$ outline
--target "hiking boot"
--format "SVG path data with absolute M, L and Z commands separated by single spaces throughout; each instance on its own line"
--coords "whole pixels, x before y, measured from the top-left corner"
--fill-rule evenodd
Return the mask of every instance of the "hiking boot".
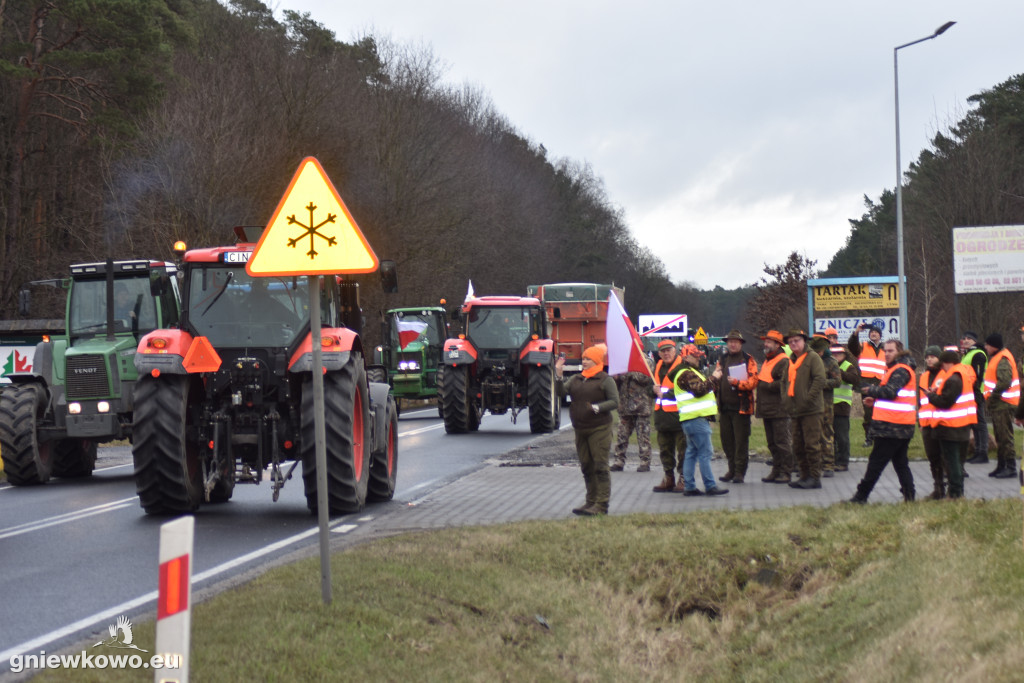
M 863 505 L 867 504 L 867 499 L 860 497 L 856 495 L 850 499 L 846 502 L 854 504 Z
M 1009 466 L 1011 467 L 1006 467 L 1000 471 L 996 472 L 993 476 L 996 478 L 1015 478 L 1017 475 L 1015 467 Z
M 989 477 L 998 477 L 1002 478 L 1001 476 L 1003 472 L 1007 469 L 1005 468 L 1002 462 L 1000 462 L 996 469 L 988 474 Z
M 661 482 L 661 483 L 653 487 L 653 492 L 672 492 L 675 486 L 675 481 L 672 474 L 666 474 Z
M 776 478 L 780 476 L 778 472 L 772 471 L 765 477 L 761 478 L 762 483 L 775 483 Z
M 589 503 L 584 503 L 584 505 L 572 509 L 572 513 L 576 515 L 582 515 L 586 514 L 585 510 L 589 508 L 591 504 Z
M 794 482 L 790 482 L 789 486 L 793 488 L 804 489 L 821 489 L 821 483 L 819 478 L 807 477 Z
M 988 464 L 989 460 L 987 455 L 977 455 L 974 457 L 966 460 L 966 464 Z
M 725 482 L 731 482 L 734 477 L 734 475 L 731 470 L 726 473 L 726 474 L 719 478 L 720 481 Z
M 602 509 L 601 507 L 596 504 L 592 504 L 585 507 L 580 510 L 577 514 L 584 516 L 595 516 L 606 515 L 607 511 Z
M 823 470 L 822 473 L 822 478 L 830 478 L 834 477 L 834 472 L 831 470 Z
M 928 495 L 927 499 L 932 500 L 943 500 L 946 496 L 945 486 L 940 484 L 936 484 L 934 488 L 932 493 Z
M 685 496 L 701 496 L 705 494 L 700 490 L 695 488 L 693 489 L 682 489 L 681 493 Z
M 650 465 L 646 463 L 643 463 L 638 466 L 636 471 L 639 473 L 648 472 L 650 471 Z
M 789 484 L 791 481 L 791 476 L 787 474 L 780 474 L 773 479 L 773 480 L 767 483 L 780 484 Z
M 609 466 L 609 470 L 615 472 L 619 472 L 624 470 L 624 463 L 615 463 Z
M 734 476 L 731 480 L 732 483 L 737 484 L 743 484 L 744 482 L 744 477 L 740 476 Z
M 706 490 L 704 495 L 714 496 L 729 494 L 729 490 L 716 486 Z

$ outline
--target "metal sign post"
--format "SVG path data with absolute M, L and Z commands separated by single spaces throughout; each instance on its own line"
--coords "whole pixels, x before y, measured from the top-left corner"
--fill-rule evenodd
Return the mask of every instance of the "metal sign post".
M 317 506 L 319 533 L 321 572 L 321 591 L 324 604 L 329 605 L 332 601 L 329 536 L 328 482 L 326 456 L 325 415 L 321 335 L 320 292 L 321 276 L 307 276 L 310 301 L 310 311 L 312 354 L 312 375 L 317 493 Z

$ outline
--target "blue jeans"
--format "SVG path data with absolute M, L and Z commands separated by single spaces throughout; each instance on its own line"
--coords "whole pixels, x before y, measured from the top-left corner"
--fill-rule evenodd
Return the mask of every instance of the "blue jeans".
M 695 465 L 699 463 L 701 476 L 703 480 L 705 490 L 709 490 L 717 486 L 710 465 L 713 454 L 713 450 L 711 438 L 712 432 L 711 426 L 706 418 L 700 417 L 681 422 L 687 442 L 683 466 L 683 475 L 685 490 L 696 490 L 695 475 Z

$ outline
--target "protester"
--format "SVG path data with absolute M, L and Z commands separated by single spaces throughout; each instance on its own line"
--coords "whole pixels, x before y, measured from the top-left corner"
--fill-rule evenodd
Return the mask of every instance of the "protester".
M 960 348 L 963 355 L 961 362 L 965 365 L 972 368 L 975 374 L 975 380 L 973 388 L 977 407 L 977 421 L 971 426 L 974 440 L 974 456 L 967 461 L 970 464 L 988 464 L 988 431 L 986 423 L 986 415 L 984 395 L 984 378 L 988 361 L 988 357 L 983 349 L 978 346 L 978 337 L 976 333 L 969 330 L 964 333 L 960 341 Z
M 918 419 L 925 453 L 928 460 L 933 481 L 933 491 L 928 497 L 934 501 L 946 497 L 945 471 L 941 444 L 936 428 L 935 407 L 931 404 L 930 393 L 935 390 L 935 383 L 943 369 L 939 359 L 943 351 L 936 345 L 929 345 L 924 352 L 925 368 L 918 381 L 918 392 L 919 396 Z
M 793 464 L 790 429 L 790 418 L 783 403 L 783 398 L 787 383 L 789 359 L 783 350 L 784 340 L 781 333 L 775 330 L 770 330 L 762 338 L 765 361 L 758 373 L 758 382 L 756 388 L 755 415 L 762 419 L 768 448 L 772 459 L 772 467 L 767 476 L 762 478 L 763 483 L 790 483 Z
M 800 477 L 798 481 L 788 483 L 790 487 L 802 489 L 821 489 L 821 443 L 824 406 L 823 399 L 823 390 L 826 379 L 822 359 L 815 353 L 809 351 L 807 334 L 801 329 L 791 329 L 787 335 L 786 340 L 792 351 L 787 377 L 787 389 L 784 401 L 791 419 L 792 449 Z
M 675 394 L 682 428 L 686 435 L 687 443 L 684 460 L 682 486 L 677 485 L 676 490 L 687 496 L 703 495 L 695 483 L 695 465 L 699 465 L 706 495 L 723 495 L 729 491 L 716 486 L 710 463 L 713 452 L 709 419 L 717 413 L 713 382 L 698 371 L 699 351 L 695 345 L 687 344 L 680 350 L 685 368 L 676 375 Z
M 637 472 L 650 472 L 651 448 L 651 423 L 653 379 L 647 372 L 631 371 L 613 376 L 619 393 L 617 441 L 614 448 L 614 462 L 610 467 L 610 471 L 623 471 L 630 435 L 635 432 L 639 453 L 639 462 Z
M 873 445 L 866 472 L 850 502 L 865 503 L 887 464 L 891 462 L 898 478 L 904 500 L 909 502 L 915 499 L 914 482 L 907 455 L 909 443 L 913 436 L 916 419 L 916 381 L 913 360 L 899 340 L 891 339 L 884 343 L 883 350 L 887 369 L 879 385 L 861 386 L 861 395 L 874 399 L 874 423 L 872 427 Z
M 842 382 L 838 388 L 834 390 L 833 401 L 833 421 L 835 452 L 835 472 L 845 472 L 849 470 L 850 454 L 850 418 L 852 410 L 852 402 L 854 389 L 859 391 L 860 383 L 860 375 L 857 365 L 847 360 L 847 349 L 843 346 L 837 344 L 830 347 L 830 351 L 837 362 L 839 366 Z
M 993 333 L 988 336 L 984 343 L 989 360 L 984 377 L 984 393 L 987 413 L 991 418 L 997 449 L 997 467 L 988 476 L 999 478 L 1016 478 L 1016 456 L 1013 425 L 1016 409 L 1019 405 L 1020 389 L 1019 376 L 1016 362 L 1009 350 L 1004 348 L 1001 333 Z
M 928 397 L 930 405 L 934 408 L 934 429 L 941 445 L 941 451 L 949 482 L 948 496 L 953 499 L 964 497 L 964 482 L 961 458 L 961 445 L 970 440 L 971 426 L 976 421 L 977 411 L 973 388 L 973 369 L 961 363 L 959 353 L 947 350 L 940 353 L 941 370 Z
M 612 412 L 618 405 L 618 393 L 614 380 L 603 371 L 605 349 L 601 345 L 589 347 L 583 351 L 582 372 L 563 381 L 563 371 L 565 359 L 560 357 L 555 364 L 556 376 L 560 381 L 556 384 L 559 397 L 567 395 L 571 398 L 570 417 L 575 433 L 575 444 L 586 488 L 586 501 L 583 505 L 572 510 L 574 514 L 588 516 L 607 514 L 610 497 L 611 485 L 608 462 L 612 436 Z
M 824 333 L 825 338 L 829 341 L 830 346 L 835 346 L 839 345 L 838 336 L 838 330 L 833 327 L 828 327 Z
M 830 355 L 828 338 L 816 336 L 810 343 L 811 348 L 822 359 L 825 372 L 826 381 L 823 389 L 823 401 L 824 407 L 822 425 L 822 478 L 830 478 L 834 476 L 835 464 L 833 417 L 833 410 L 834 392 L 842 383 L 842 376 L 837 361 Z
M 741 350 L 745 340 L 738 330 L 733 329 L 725 337 L 727 353 L 721 358 L 711 376 L 714 384 L 719 413 L 720 440 L 727 462 L 727 472 L 719 479 L 724 482 L 743 483 L 748 465 L 751 416 L 754 411 L 754 390 L 757 384 L 757 364 L 753 357 Z
M 886 372 L 886 366 L 880 344 L 881 338 L 881 329 L 875 325 L 861 323 L 851 335 L 847 345 L 853 358 L 857 359 L 858 367 L 861 377 L 862 385 L 877 386 Z M 865 439 L 863 446 L 867 448 L 871 446 L 872 439 L 871 426 L 873 412 L 872 405 L 873 400 L 869 397 L 862 398 L 863 414 L 863 424 Z M 867 327 L 869 339 L 867 344 L 860 344 L 859 333 Z
M 655 379 L 657 384 L 652 387 L 652 393 L 655 397 L 654 416 L 654 427 L 656 431 L 660 459 L 664 470 L 664 477 L 661 483 L 653 487 L 653 492 L 669 492 L 674 490 L 678 473 L 678 480 L 682 481 L 683 460 L 686 449 L 686 438 L 681 426 L 675 397 L 674 384 L 676 376 L 683 369 L 682 358 L 678 355 L 676 343 L 668 338 L 658 342 L 659 359 L 655 367 Z

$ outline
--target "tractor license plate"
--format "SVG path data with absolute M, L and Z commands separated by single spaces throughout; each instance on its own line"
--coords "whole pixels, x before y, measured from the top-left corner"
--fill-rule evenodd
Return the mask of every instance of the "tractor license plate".
M 452 349 L 448 351 L 448 355 L 449 359 L 458 359 L 460 354 L 460 353 L 458 349 Z

